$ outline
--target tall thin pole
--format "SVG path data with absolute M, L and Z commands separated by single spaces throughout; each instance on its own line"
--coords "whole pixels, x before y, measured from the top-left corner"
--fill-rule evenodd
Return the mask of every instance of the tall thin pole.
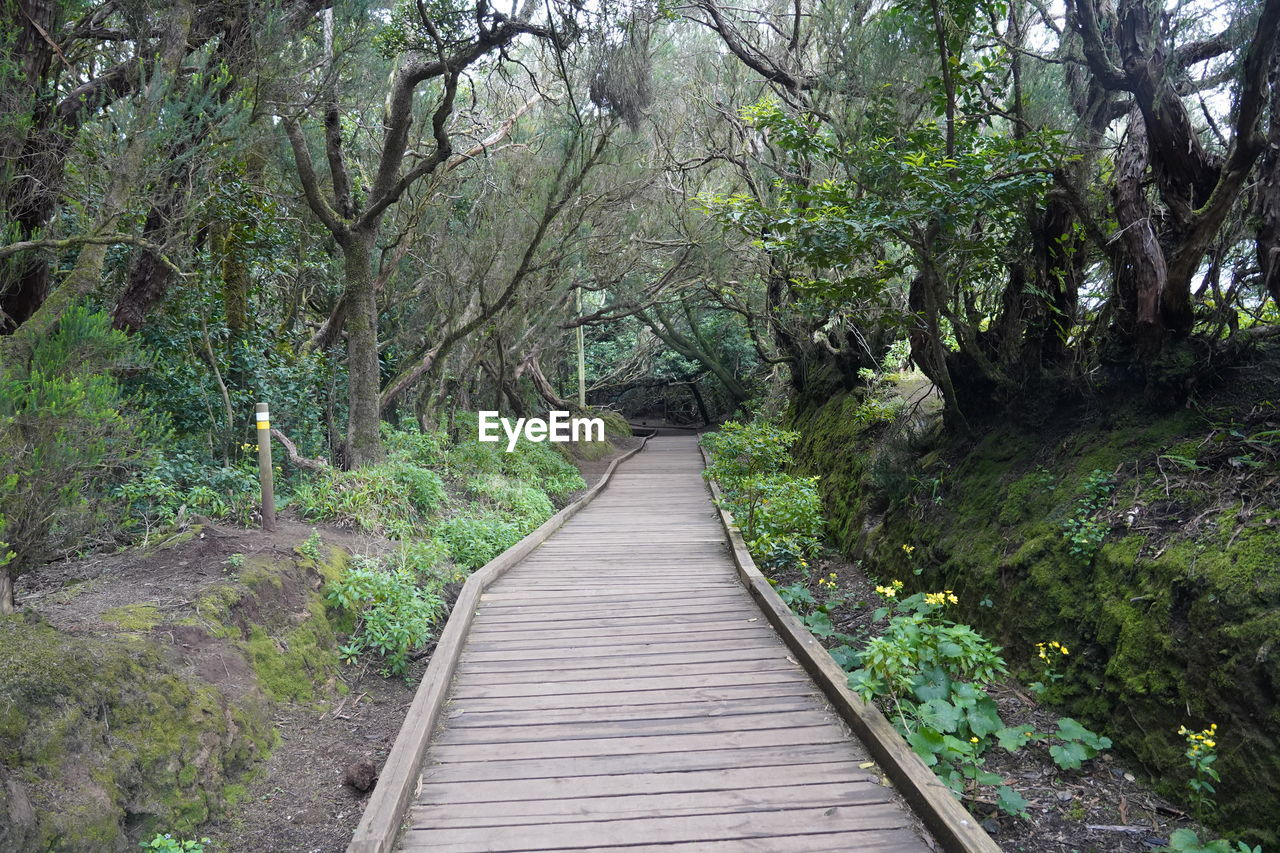
M 269 412 L 267 403 L 257 403 L 255 416 L 258 448 L 259 478 L 261 489 L 261 505 L 262 527 L 264 531 L 273 531 L 275 527 L 275 509 L 273 489 L 273 474 Z
M 577 342 L 578 398 L 579 408 L 586 410 L 585 359 L 584 326 L 580 322 L 576 329 Z M 576 291 L 576 310 L 580 319 L 582 312 L 582 294 L 580 285 Z

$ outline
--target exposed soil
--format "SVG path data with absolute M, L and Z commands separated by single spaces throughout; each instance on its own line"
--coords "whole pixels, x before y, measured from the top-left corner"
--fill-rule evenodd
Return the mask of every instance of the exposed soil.
M 391 546 L 383 540 L 345 530 L 281 520 L 273 533 L 208 523 L 198 524 L 190 530 L 152 541 L 148 545 L 114 554 L 102 554 L 83 560 L 54 563 L 19 578 L 15 592 L 18 605 L 39 611 L 52 625 L 67 632 L 108 630 L 113 627 L 101 617 L 106 610 L 140 604 L 152 604 L 166 617 L 191 608 L 200 591 L 215 583 L 226 581 L 233 570 L 229 560 L 236 553 L 248 560 L 260 557 L 283 558 L 294 556 L 296 547 L 318 528 L 327 544 L 345 547 L 354 554 L 377 554 Z
M 369 759 L 380 768 L 390 750 L 427 662 L 425 658 L 411 666 L 406 678 L 384 678 L 367 667 L 344 669 L 343 678 L 350 691 L 346 697 L 332 699 L 324 711 L 297 705 L 280 706 L 274 719 L 281 740 L 248 787 L 245 799 L 226 816 L 207 825 L 201 831 L 229 851 L 261 851 L 265 853 L 329 853 L 344 850 L 363 813 L 368 796 L 345 783 L 346 769 L 361 759 Z
M 1028 821 L 999 812 L 992 799 L 980 795 L 966 800 L 966 804 L 1001 848 L 1009 853 L 1147 853 L 1166 843 L 1172 830 L 1185 826 L 1199 831 L 1201 839 L 1214 836 L 1201 828 L 1183 812 L 1146 787 L 1115 753 L 1105 752 L 1076 771 L 1063 771 L 1053 762 L 1046 745 L 1033 743 L 1013 754 L 994 746 L 985 754 L 987 770 L 998 774 L 1030 802 Z M 876 635 L 885 627 L 886 620 L 876 621 L 874 611 L 886 603 L 859 565 L 832 555 L 814 562 L 812 591 L 817 599 L 828 594 L 816 586 L 816 579 L 836 573 L 837 592 L 847 602 L 833 621 L 839 631 L 859 638 Z M 1009 725 L 1029 724 L 1041 732 L 1053 732 L 1061 715 L 1037 701 L 1026 687 L 1009 678 L 992 690 L 1003 720 Z M 780 584 L 794 583 L 799 577 L 778 574 Z

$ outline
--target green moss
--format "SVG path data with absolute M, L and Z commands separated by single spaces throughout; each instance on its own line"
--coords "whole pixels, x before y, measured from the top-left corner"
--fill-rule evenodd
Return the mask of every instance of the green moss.
M 247 561 L 237 572 L 237 579 L 252 591 L 259 592 L 267 585 L 279 591 L 284 585 L 282 573 L 286 568 L 269 556 L 257 556 Z
M 252 625 L 242 646 L 260 684 L 271 699 L 278 701 L 311 701 L 316 697 L 316 684 L 323 684 L 336 673 L 338 666 L 334 633 L 325 618 L 323 604 L 314 600 L 309 607 L 311 619 L 279 638 L 271 636 L 261 625 Z
M 216 637 L 228 638 L 238 636 L 240 632 L 235 628 L 231 609 L 242 597 L 243 589 L 231 584 L 216 584 L 205 588 L 197 598 L 195 604 L 195 617 L 182 620 L 177 624 L 191 624 L 203 628 Z
M 586 460 L 596 460 L 601 459 L 614 453 L 616 449 L 607 438 L 602 441 L 580 441 L 556 445 L 557 448 L 571 448 L 569 452 L 577 459 Z
M 148 631 L 162 622 L 163 618 L 156 607 L 150 604 L 135 604 L 108 609 L 101 614 L 101 618 L 105 621 L 131 631 Z
M 350 553 L 344 549 L 334 546 L 327 546 L 321 551 L 322 556 L 320 561 L 312 567 L 319 573 L 326 584 L 337 580 L 350 562 Z
M 186 530 L 175 533 L 164 538 L 155 543 L 152 547 L 153 550 L 169 550 L 191 541 L 197 537 L 202 529 L 202 525 L 194 525 Z
M 633 432 L 625 417 L 621 413 L 610 410 L 593 410 L 590 416 L 601 418 L 604 423 L 606 435 L 627 436 L 632 436 Z

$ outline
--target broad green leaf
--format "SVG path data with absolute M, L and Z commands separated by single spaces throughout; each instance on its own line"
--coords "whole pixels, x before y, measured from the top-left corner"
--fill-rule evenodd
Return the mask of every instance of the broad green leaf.
M 940 732 L 953 733 L 958 730 L 963 713 L 952 703 L 944 699 L 932 699 L 920 705 L 918 710 L 921 719 L 925 725 Z
M 1009 814 L 1019 817 L 1026 818 L 1029 801 L 1013 788 L 1006 785 L 1002 785 L 997 788 L 997 804 L 1000 809 Z

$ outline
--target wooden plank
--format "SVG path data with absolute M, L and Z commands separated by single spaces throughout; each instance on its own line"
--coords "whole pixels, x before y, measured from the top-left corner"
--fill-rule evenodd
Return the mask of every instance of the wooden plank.
M 802 695 L 812 695 L 814 688 L 810 681 L 792 680 L 759 684 L 753 682 L 745 684 L 714 687 L 701 686 L 676 692 L 658 690 L 609 693 L 571 693 L 543 696 L 489 697 L 451 697 L 451 707 L 470 711 L 524 709 L 531 712 L 572 708 L 597 708 L 627 705 L 666 704 L 695 701 L 713 701 L 730 697 L 745 702 L 760 698 Z
M 578 655 L 585 654 L 592 649 L 635 649 L 653 646 L 684 645 L 695 643 L 777 642 L 777 638 L 768 622 L 743 623 L 705 631 L 690 630 L 673 633 L 659 633 L 641 629 L 637 632 L 621 633 L 605 633 L 597 631 L 578 632 L 579 636 L 561 637 L 511 637 L 501 634 L 492 634 L 486 638 L 478 638 L 473 634 L 466 647 L 473 651 L 508 651 L 512 652 L 557 649 L 569 650 Z
M 450 804 L 481 803 L 491 806 L 495 803 L 530 802 L 587 797 L 607 797 L 642 794 L 730 791 L 754 788 L 760 784 L 763 773 L 759 767 L 673 772 L 623 773 L 614 775 L 550 777 L 533 780 L 505 780 L 487 781 L 461 780 L 445 783 L 425 783 L 420 790 L 418 801 L 427 804 Z M 771 766 L 766 776 L 771 779 L 785 778 L 789 784 L 800 786 L 832 782 L 857 781 L 874 782 L 876 778 L 847 761 L 831 761 L 818 763 Z M 506 812 L 506 805 L 495 811 Z
M 594 819 L 608 820 L 650 815 L 669 816 L 748 813 L 805 808 L 823 808 L 883 803 L 892 799 L 891 791 L 868 779 L 860 782 L 843 781 L 804 785 L 789 784 L 781 786 L 744 786 L 730 790 L 529 800 L 504 802 L 500 809 L 490 803 L 461 804 L 455 803 L 434 804 L 429 797 L 420 795 L 409 814 L 413 825 L 433 828 L 503 826 L 577 822 Z
M 660 735 L 755 731 L 825 725 L 832 723 L 832 715 L 813 707 L 795 711 L 756 715 L 637 719 L 621 721 L 581 721 L 569 723 L 546 723 L 509 726 L 493 725 L 462 727 L 449 726 L 435 738 L 434 743 L 491 743 L 495 744 L 531 741 L 554 741 Z
M 858 832 L 853 841 L 847 832 L 798 835 L 774 835 L 760 839 L 739 839 L 724 841 L 702 841 L 680 844 L 679 853 L 850 853 L 853 849 L 861 853 L 919 853 L 922 849 L 916 835 L 903 830 Z M 672 845 L 628 844 L 624 846 L 578 848 L 574 853 L 672 853 Z
M 623 760 L 615 756 L 606 756 L 466 761 L 433 764 L 423 770 L 423 785 L 474 781 L 616 776 L 643 773 L 666 773 L 729 769 L 782 767 L 806 764 L 826 764 L 836 761 L 851 762 L 866 761 L 866 753 L 857 747 L 851 739 L 840 743 L 811 745 L 771 746 L 725 750 L 719 749 L 632 755 Z
M 541 634 L 552 631 L 595 629 L 614 629 L 632 627 L 650 627 L 656 632 L 662 630 L 667 633 L 683 631 L 685 627 L 736 624 L 755 624 L 763 621 L 762 617 L 750 614 L 759 611 L 743 608 L 722 616 L 718 614 L 681 613 L 667 614 L 657 613 L 609 618 L 582 618 L 574 620 L 571 628 L 556 621 L 522 621 L 518 624 L 490 617 L 476 620 L 476 634 L 499 633 Z
M 683 602 L 666 604 L 650 601 L 646 603 L 634 602 L 570 605 L 562 608 L 526 604 L 498 605 L 482 604 L 478 615 L 489 621 L 518 621 L 520 626 L 553 622 L 577 622 L 585 620 L 611 620 L 616 617 L 632 618 L 683 615 L 705 618 L 709 615 L 721 616 L 743 614 L 749 618 L 755 611 L 750 599 L 739 593 Z
M 541 824 L 501 827 L 430 829 L 411 828 L 406 832 L 402 850 L 429 850 L 435 853 L 462 853 L 476 850 L 497 851 L 568 850 L 582 847 L 633 842 L 639 837 L 649 842 L 670 844 L 701 841 L 764 838 L 777 834 L 795 835 L 904 829 L 908 826 L 906 816 L 886 809 L 871 809 L 861 806 L 831 807 L 745 814 L 629 818 L 561 824 Z
M 510 652 L 472 652 L 465 650 L 461 660 L 463 665 L 472 666 L 481 671 L 496 672 L 515 672 L 569 668 L 580 669 L 688 663 L 737 662 L 764 660 L 787 660 L 787 652 L 775 642 L 768 643 L 756 642 L 723 649 L 703 650 L 699 644 L 673 645 L 638 647 L 626 653 L 609 655 L 573 654 L 566 650 L 561 651 L 569 657 L 549 657 L 546 653 L 524 652 L 525 657 L 510 658 Z
M 800 672 L 799 665 L 780 655 L 761 659 L 745 661 L 715 661 L 696 663 L 647 662 L 637 659 L 627 666 L 627 682 L 638 688 L 648 684 L 650 679 L 694 676 L 736 674 L 752 674 L 781 671 Z M 540 669 L 496 670 L 474 662 L 458 667 L 458 677 L 476 685 L 541 683 L 554 684 L 602 680 L 603 676 L 617 674 L 618 667 L 545 667 Z
M 570 708 L 530 713 L 526 710 L 470 711 L 461 708 L 448 711 L 445 715 L 449 729 L 495 726 L 535 726 L 566 723 L 599 723 L 640 720 L 646 721 L 688 718 L 698 719 L 732 717 L 752 717 L 814 708 L 817 697 L 816 693 L 760 698 L 749 702 L 673 702 L 660 704 L 611 706 L 602 708 Z
M 618 702 L 634 694 L 659 691 L 684 691 L 693 692 L 716 686 L 753 686 L 782 683 L 804 684 L 809 681 L 808 676 L 798 668 L 775 671 L 719 674 L 700 676 L 679 676 L 636 679 L 622 678 L 579 680 L 560 684 L 535 683 L 473 684 L 469 681 L 458 683 L 453 694 L 455 700 L 474 698 L 525 697 L 578 695 L 583 696 L 614 696 Z
M 516 607 L 543 608 L 551 607 L 568 608 L 581 608 L 634 603 L 652 604 L 655 596 L 652 590 L 629 585 L 610 588 L 585 589 L 580 587 L 571 591 L 551 590 L 515 590 L 498 592 L 488 591 L 481 596 L 481 607 L 499 609 Z M 745 597 L 741 586 L 726 584 L 718 587 L 702 588 L 680 588 L 679 595 L 682 601 L 718 600 L 731 598 L 740 600 Z
M 496 744 L 482 743 L 434 743 L 432 756 L 441 763 L 468 761 L 503 760 L 608 756 L 613 757 L 660 753 L 694 752 L 713 749 L 726 753 L 745 747 L 838 744 L 847 741 L 848 735 L 841 727 L 829 722 L 816 722 L 810 725 L 760 731 L 734 731 L 714 733 L 666 734 L 551 741 L 521 741 Z
M 544 585 L 504 583 L 494 585 L 481 597 L 484 604 L 551 602 L 577 603 L 581 602 L 594 603 L 602 599 L 652 601 L 656 594 L 670 591 L 670 587 L 663 583 L 647 583 L 637 581 L 609 586 L 587 586 L 575 584 Z M 680 587 L 680 596 L 690 594 L 700 598 L 710 594 L 743 593 L 741 585 L 732 579 L 716 583 L 707 581 L 691 582 Z
M 740 652 L 768 652 L 788 654 L 771 635 L 714 640 L 697 640 L 698 635 L 688 636 L 677 635 L 671 639 L 656 641 L 638 636 L 634 642 L 609 642 L 610 638 L 600 638 L 605 644 L 570 642 L 552 647 L 557 651 L 584 663 L 594 657 L 617 658 L 619 663 L 634 657 L 658 655 L 671 655 L 703 657 Z M 503 643 L 491 644 L 485 649 L 473 643 L 464 648 L 464 657 L 475 661 L 509 662 L 547 660 L 558 660 L 548 656 L 549 649 L 531 649 L 509 648 Z

